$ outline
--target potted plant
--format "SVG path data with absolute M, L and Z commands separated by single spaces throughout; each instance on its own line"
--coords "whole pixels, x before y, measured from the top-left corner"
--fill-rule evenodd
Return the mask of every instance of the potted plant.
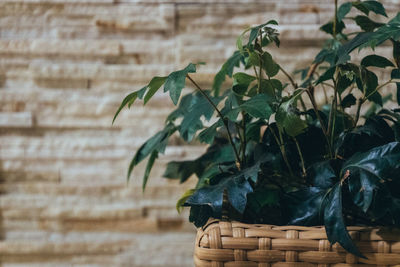
M 190 220 L 199 228 L 195 253 L 195 266 L 235 266 L 256 266 L 260 263 L 295 262 L 326 264 L 335 263 L 361 263 L 391 265 L 400 264 L 400 236 L 396 228 L 400 226 L 400 99 L 400 14 L 384 23 L 374 21 L 369 14 L 385 19 L 387 15 L 382 4 L 377 1 L 364 1 L 346 2 L 339 6 L 336 0 L 334 18 L 320 29 L 331 36 L 314 59 L 310 67 L 297 72 L 297 81 L 274 58 L 268 51 L 268 47 L 280 44 L 275 20 L 245 30 L 237 40 L 237 49 L 215 76 L 212 89 L 201 88 L 191 77 L 200 64 L 191 64 L 164 77 L 155 77 L 143 88 L 126 96 L 115 115 L 114 121 L 124 106 L 129 107 L 139 98 L 145 105 L 162 86 L 177 107 L 166 119 L 164 128 L 149 139 L 138 149 L 129 166 L 128 177 L 138 163 L 148 158 L 143 180 L 143 191 L 154 162 L 164 151 L 171 135 L 179 135 L 186 143 L 195 140 L 208 145 L 206 151 L 194 160 L 168 162 L 164 177 L 178 180 L 182 183 L 194 175 L 198 178 L 196 187 L 186 192 L 177 203 L 177 207 L 190 206 Z M 391 45 L 393 53 L 390 59 L 377 54 L 372 49 L 382 45 Z M 368 53 L 359 61 L 350 58 L 357 49 Z M 180 96 L 188 80 L 194 87 L 195 91 Z M 356 32 L 347 32 L 346 25 L 349 21 L 359 26 Z M 396 95 L 381 93 L 388 86 L 397 87 Z M 227 90 L 220 90 L 228 75 L 233 81 Z M 388 79 L 377 79 L 382 72 L 391 74 Z M 326 95 L 323 103 L 317 102 L 316 95 Z M 282 72 L 284 79 L 275 78 Z

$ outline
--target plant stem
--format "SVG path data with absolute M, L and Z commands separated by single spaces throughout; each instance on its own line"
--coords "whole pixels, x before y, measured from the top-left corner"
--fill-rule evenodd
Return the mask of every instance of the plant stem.
M 297 89 L 298 88 L 297 84 L 296 84 L 291 76 L 279 65 L 280 70 L 284 73 L 283 74 L 287 77 L 294 88 L 295 89 Z
M 239 165 L 239 169 L 240 169 L 241 163 L 240 157 L 236 147 L 233 141 L 232 136 L 230 131 L 229 126 L 227 122 L 221 112 L 209 97 L 201 87 L 188 75 L 187 76 L 187 77 L 195 86 L 198 90 L 206 99 L 212 106 L 214 108 L 218 115 L 221 119 L 227 131 L 229 141 L 234 151 L 236 160 L 237 161 L 236 164 Z
M 329 115 L 328 126 L 328 133 L 330 137 L 330 147 L 332 147 L 333 141 L 334 132 L 336 120 L 337 102 L 337 96 L 338 92 L 336 80 L 334 79 L 333 78 L 334 88 L 334 93 L 330 111 Z
M 279 147 L 283 158 L 286 165 L 291 176 L 293 176 L 293 172 L 291 167 L 287 158 L 286 151 L 285 151 L 283 142 L 281 133 L 278 128 L 278 130 L 280 135 L 280 141 L 278 138 L 276 134 L 272 128 L 273 127 L 269 126 L 268 127 L 273 135 Z
M 338 0 L 335 0 L 335 11 L 333 25 L 333 38 L 336 39 L 336 35 L 337 23 L 337 15 L 338 7 L 337 9 L 338 4 Z
M 356 126 L 360 116 L 360 112 L 362 104 L 371 96 L 375 93 L 381 88 L 393 82 L 392 79 L 391 79 L 386 82 L 382 84 L 376 88 L 370 93 L 366 96 L 365 95 L 361 98 L 359 99 L 357 109 L 355 120 L 355 122 L 354 126 Z
M 245 163 L 246 161 L 246 148 L 247 144 L 246 135 L 246 123 L 245 118 L 246 120 L 245 114 L 246 113 L 242 112 L 242 118 L 243 116 L 242 123 L 243 132 L 242 137 L 243 139 L 242 144 L 243 142 L 242 158 L 242 163 Z
M 365 102 L 364 98 L 360 98 L 358 101 L 357 111 L 356 112 L 356 116 L 354 122 L 354 127 L 358 126 L 357 125 L 358 119 L 359 121 L 361 107 L 364 102 Z
M 296 145 L 299 155 L 301 162 L 302 167 L 303 177 L 306 177 L 307 175 L 306 171 L 305 166 L 303 155 L 299 144 L 296 138 L 294 136 L 293 139 Z

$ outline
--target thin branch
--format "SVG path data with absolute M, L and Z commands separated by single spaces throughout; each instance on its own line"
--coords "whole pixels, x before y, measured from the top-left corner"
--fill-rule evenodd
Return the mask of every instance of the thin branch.
M 302 152 L 299 144 L 296 138 L 294 136 L 293 139 L 296 145 L 300 158 L 302 169 L 303 177 L 306 177 L 307 175 L 305 167 L 305 164 Z
M 195 86 L 198 90 L 206 99 L 212 106 L 216 111 L 218 115 L 221 119 L 227 131 L 228 135 L 229 141 L 234 151 L 237 163 L 239 166 L 239 170 L 240 168 L 241 163 L 240 159 L 239 154 L 235 145 L 232 139 L 232 137 L 231 133 L 229 129 L 229 126 L 222 113 L 221 112 L 209 97 L 201 87 L 188 75 L 187 76 L 187 77 Z
M 289 72 L 287 72 L 279 65 L 280 70 L 283 72 L 286 77 L 287 77 L 294 88 L 295 89 L 299 88 L 298 87 L 296 83 L 295 83 L 293 79 L 288 73 Z

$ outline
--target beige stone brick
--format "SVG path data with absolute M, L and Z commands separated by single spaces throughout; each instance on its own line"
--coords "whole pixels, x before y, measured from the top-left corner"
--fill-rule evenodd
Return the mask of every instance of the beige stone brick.
M 32 114 L 29 112 L 0 112 L 0 127 L 32 127 L 33 123 Z

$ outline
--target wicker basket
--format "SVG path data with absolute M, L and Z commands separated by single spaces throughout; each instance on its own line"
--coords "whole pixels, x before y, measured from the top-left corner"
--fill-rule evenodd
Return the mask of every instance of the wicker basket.
M 311 266 L 326 267 L 330 266 L 341 267 L 392 266 L 400 267 L 400 231 L 396 229 L 382 229 L 363 227 L 348 227 L 350 234 L 360 250 L 368 259 L 359 258 L 345 251 L 339 244 L 332 245 L 328 242 L 324 227 L 277 226 L 256 224 L 247 224 L 236 222 L 225 222 L 217 220 L 210 220 L 203 228 L 198 230 L 194 255 L 195 267 L 288 267 L 295 266 L 306 267 Z

